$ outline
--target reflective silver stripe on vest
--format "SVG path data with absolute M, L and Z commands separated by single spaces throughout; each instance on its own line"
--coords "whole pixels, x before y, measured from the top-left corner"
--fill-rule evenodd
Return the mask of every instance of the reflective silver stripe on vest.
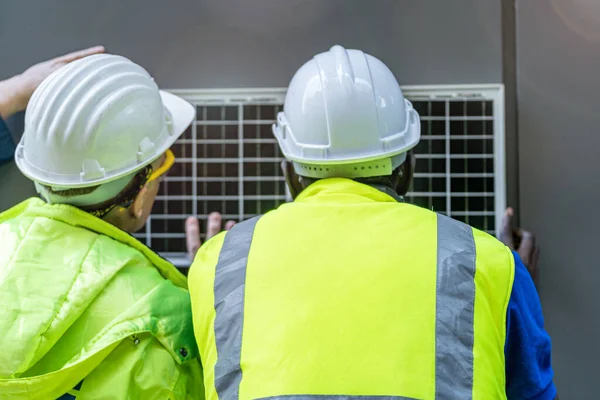
M 235 225 L 226 235 L 219 257 L 215 273 L 214 291 L 216 312 L 214 324 L 217 353 L 217 361 L 215 367 L 215 387 L 220 399 L 239 399 L 239 386 L 242 378 L 241 363 L 242 330 L 244 315 L 244 299 L 247 262 L 253 234 L 256 223 L 260 217 L 256 217 Z
M 455 399 L 468 400 L 472 398 L 473 378 L 474 319 L 476 254 L 472 227 L 438 214 L 437 219 L 437 258 L 435 347 L 436 351 L 435 362 L 435 391 L 437 400 Z
M 475 298 L 475 244 L 471 227 L 442 215 L 437 215 L 437 246 L 436 310 L 435 331 L 435 391 L 437 400 L 471 399 L 473 383 L 474 306 Z M 239 400 L 239 388 L 242 378 L 241 359 L 242 332 L 244 313 L 244 291 L 248 256 L 255 226 L 259 216 L 250 220 L 235 225 L 226 235 L 216 268 L 215 281 L 215 335 L 218 358 L 215 367 L 215 386 L 220 399 Z M 406 397 L 392 396 L 309 395 L 308 395 L 283 395 L 264 399 L 313 400 L 412 400 Z

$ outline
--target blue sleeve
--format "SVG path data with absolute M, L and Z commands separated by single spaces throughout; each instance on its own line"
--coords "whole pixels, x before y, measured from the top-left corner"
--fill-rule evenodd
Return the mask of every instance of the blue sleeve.
M 7 126 L 4 121 L 0 117 L 0 166 L 8 161 L 13 159 L 14 155 L 15 146 L 10 132 Z
M 544 328 L 544 322 L 541 305 L 536 288 L 530 275 L 519 256 L 515 253 L 515 277 L 507 313 L 507 335 L 505 347 L 506 367 L 506 391 L 508 400 L 553 400 L 557 393 L 553 381 L 553 371 L 551 363 L 551 340 Z

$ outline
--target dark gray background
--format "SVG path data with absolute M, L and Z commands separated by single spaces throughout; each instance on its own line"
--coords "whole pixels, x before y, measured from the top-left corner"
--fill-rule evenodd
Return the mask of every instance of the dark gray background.
M 594 133 L 600 122 L 596 99 L 600 83 L 600 1 L 590 0 L 495 0 L 173 0 L 88 1 L 68 0 L 0 0 L 0 79 L 19 72 L 32 63 L 82 47 L 103 44 L 112 52 L 122 54 L 146 67 L 163 88 L 285 87 L 294 71 L 311 56 L 335 44 L 359 48 L 384 60 L 404 84 L 505 83 L 507 98 L 507 176 L 508 204 L 518 206 L 523 224 L 537 233 L 543 248 L 541 292 L 548 329 L 554 340 L 554 363 L 562 399 L 595 399 L 596 360 L 600 358 L 600 319 L 595 309 L 600 302 L 600 291 L 594 285 L 600 280 L 594 247 L 596 237 L 595 208 L 600 202 L 600 169 L 594 155 L 599 153 L 600 138 Z M 0 210 L 34 192 L 11 163 L 0 168 Z
M 600 358 L 600 291 L 597 286 L 600 281 L 600 273 L 597 250 L 599 236 L 597 208 L 600 203 L 600 116 L 599 109 L 600 77 L 600 2 L 595 0 L 546 0 L 542 1 L 518 0 L 517 17 L 517 56 L 520 186 L 520 205 L 523 224 L 535 230 L 543 247 L 541 293 L 548 328 L 554 340 L 554 362 L 562 399 L 595 399 L 599 397 L 597 388 L 598 370 L 597 363 Z

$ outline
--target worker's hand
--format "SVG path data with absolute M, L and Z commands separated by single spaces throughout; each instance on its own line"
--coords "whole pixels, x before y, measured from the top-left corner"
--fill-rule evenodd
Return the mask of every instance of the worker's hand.
M 0 82 L 0 98 L 2 105 L 0 112 L 0 116 L 6 118 L 13 114 L 25 110 L 32 95 L 35 90 L 46 77 L 63 66 L 76 60 L 95 54 L 103 53 L 106 49 L 102 46 L 97 46 L 68 54 L 46 61 L 33 65 L 21 74 L 13 77 L 5 81 Z
M 514 215 L 514 211 L 512 208 L 508 208 L 505 213 L 502 223 L 502 229 L 500 235 L 500 240 L 512 250 L 516 250 L 524 264 L 529 271 L 535 283 L 537 283 L 538 267 L 538 263 L 540 255 L 540 249 L 536 244 L 535 236 L 530 232 L 520 228 L 514 229 L 512 226 L 512 219 Z
M 200 236 L 200 225 L 198 219 L 194 217 L 189 217 L 186 221 L 185 230 L 188 256 L 193 261 L 202 243 Z M 207 240 L 218 234 L 222 229 L 222 218 L 221 214 L 217 212 L 213 212 L 208 216 L 206 240 Z M 225 230 L 228 231 L 235 225 L 235 221 L 229 220 L 225 225 Z

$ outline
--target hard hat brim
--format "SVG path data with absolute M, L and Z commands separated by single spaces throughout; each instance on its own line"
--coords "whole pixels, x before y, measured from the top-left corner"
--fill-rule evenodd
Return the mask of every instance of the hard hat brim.
M 160 93 L 163 104 L 167 110 L 171 113 L 172 118 L 173 130 L 172 141 L 166 149 L 165 147 L 165 151 L 181 136 L 194 120 L 196 115 L 195 108 L 187 101 L 171 93 L 161 90 Z

